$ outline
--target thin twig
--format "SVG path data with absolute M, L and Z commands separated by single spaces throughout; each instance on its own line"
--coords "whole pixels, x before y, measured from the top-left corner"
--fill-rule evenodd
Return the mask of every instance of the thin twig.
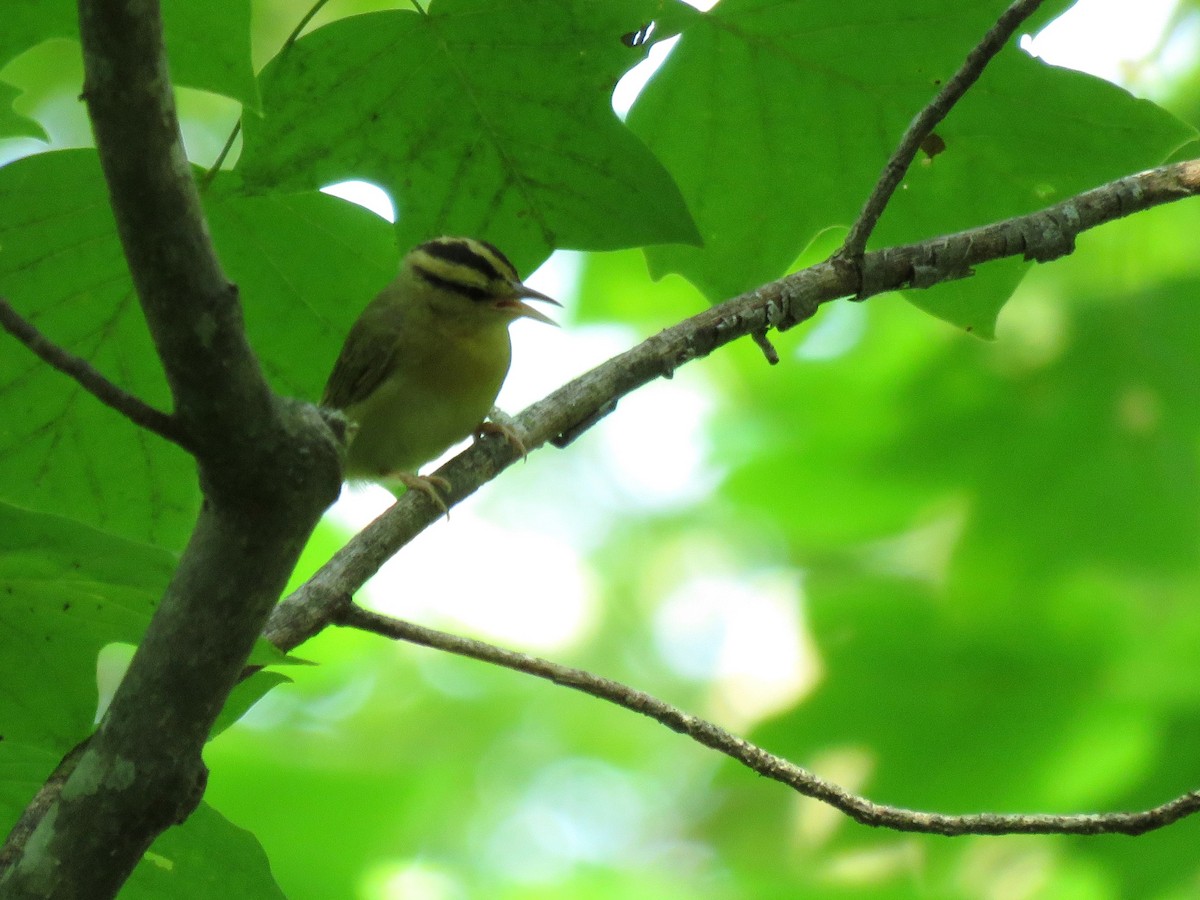
M 190 451 L 187 437 L 174 417 L 155 408 L 111 382 L 85 360 L 71 353 L 49 340 L 31 323 L 20 315 L 5 298 L 0 297 L 0 326 L 50 366 L 65 374 L 98 400 L 127 418 L 134 424 L 146 429 L 183 448 Z
M 952 815 L 923 812 L 874 803 L 730 733 L 720 727 L 622 683 L 536 657 L 418 625 L 346 604 L 341 608 L 337 624 L 483 661 L 553 682 L 647 716 L 665 726 L 731 758 L 763 776 L 785 784 L 805 796 L 827 804 L 863 824 L 901 831 L 946 835 L 1061 834 L 1092 835 L 1109 833 L 1135 835 L 1158 829 L 1200 811 L 1200 791 L 1189 792 L 1153 809 L 1130 813 L 1078 814 L 980 814 Z
M 1037 10 L 1043 0 L 1017 0 L 1000 17 L 980 42 L 967 56 L 961 67 L 934 98 L 912 121 L 883 170 L 876 184 L 835 257 L 844 261 L 856 262 L 863 256 L 869 238 L 887 205 L 919 150 L 922 143 L 980 76 L 988 63 L 1007 43 L 1021 23 Z

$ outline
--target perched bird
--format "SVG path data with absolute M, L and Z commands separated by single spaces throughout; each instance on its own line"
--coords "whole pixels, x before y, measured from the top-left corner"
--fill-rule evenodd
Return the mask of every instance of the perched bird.
M 445 508 L 433 485 L 447 490 L 445 479 L 418 477 L 417 469 L 455 443 L 480 430 L 508 431 L 484 424 L 510 367 L 511 349 L 508 325 L 521 316 L 554 325 L 554 321 L 522 301 L 531 298 L 560 305 L 554 300 L 522 284 L 512 264 L 494 245 L 464 237 L 440 237 L 415 247 L 403 259 L 398 276 L 372 300 L 352 326 L 325 388 L 321 405 L 343 411 L 351 423 L 344 471 L 347 480 L 396 480 L 426 493 Z

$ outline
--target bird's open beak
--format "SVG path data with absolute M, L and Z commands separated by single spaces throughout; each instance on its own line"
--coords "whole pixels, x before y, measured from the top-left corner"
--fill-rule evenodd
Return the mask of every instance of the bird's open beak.
M 557 327 L 558 323 L 527 303 L 521 302 L 523 298 L 543 301 L 561 307 L 560 303 L 552 298 L 521 283 L 515 283 L 513 286 L 515 294 L 510 298 L 506 298 L 497 302 L 497 307 L 508 311 L 515 317 L 527 317 Z

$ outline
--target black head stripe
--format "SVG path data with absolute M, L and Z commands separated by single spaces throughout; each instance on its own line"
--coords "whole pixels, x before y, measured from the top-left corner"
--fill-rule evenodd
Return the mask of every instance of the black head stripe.
M 415 263 L 411 268 L 417 275 L 430 284 L 448 291 L 460 294 L 476 301 L 485 300 L 493 296 L 491 292 L 483 288 L 458 282 L 439 276 L 428 269 Z M 440 256 L 440 254 L 430 253 L 431 256 Z M 462 262 L 456 259 L 452 261 Z
M 486 254 L 480 252 L 468 242 L 454 239 L 438 239 L 424 244 L 421 249 L 429 256 L 472 269 L 484 276 L 489 281 L 502 280 L 506 281 L 514 277 L 515 271 L 505 256 L 493 246 L 484 242 L 475 242 L 478 247 L 486 251 Z M 508 269 L 507 273 L 497 268 L 497 263 Z
M 518 278 L 517 271 L 509 259 L 494 245 L 489 242 L 480 240 L 478 243 L 496 257 L 497 260 L 506 268 L 513 278 Z

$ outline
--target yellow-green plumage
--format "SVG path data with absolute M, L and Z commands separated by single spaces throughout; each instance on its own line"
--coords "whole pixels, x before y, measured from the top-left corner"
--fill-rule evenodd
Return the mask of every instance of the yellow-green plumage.
M 350 331 L 326 387 L 322 405 L 342 410 L 356 427 L 348 444 L 345 473 L 348 480 L 414 476 L 418 467 L 477 430 L 491 409 L 510 365 L 509 323 L 522 316 L 554 323 L 520 300 L 527 298 L 555 301 L 524 286 L 506 257 L 490 244 L 466 238 L 439 238 L 416 247 L 403 260 L 398 277 L 368 305 Z

